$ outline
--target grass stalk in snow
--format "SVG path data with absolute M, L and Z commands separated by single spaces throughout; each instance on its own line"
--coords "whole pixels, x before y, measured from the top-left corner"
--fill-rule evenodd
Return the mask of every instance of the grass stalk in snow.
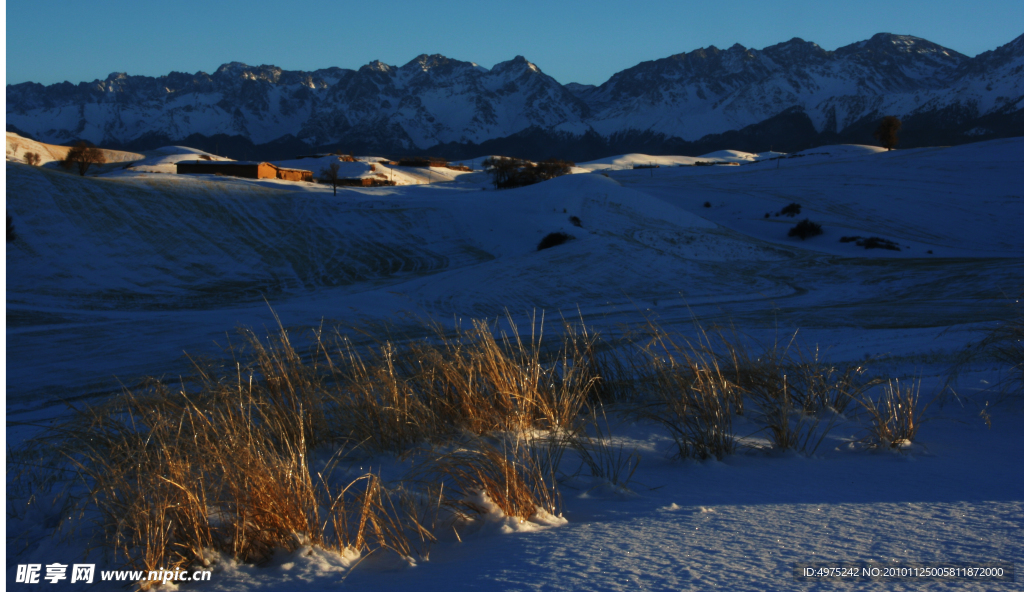
M 616 447 L 609 442 L 611 436 L 607 417 L 602 407 L 600 420 L 597 410 L 593 410 L 587 423 L 593 427 L 595 435 L 591 437 L 584 428 L 567 436 L 567 443 L 581 458 L 581 469 L 584 465 L 588 468 L 591 477 L 605 481 L 621 488 L 626 489 L 639 465 L 641 455 L 634 449 L 627 453 L 621 444 Z M 601 420 L 603 420 L 605 428 L 601 429 Z
M 758 418 L 774 449 L 782 450 L 795 450 L 808 455 L 813 455 L 836 422 L 837 415 L 836 411 L 824 410 L 814 413 L 810 413 L 799 407 L 794 407 L 794 401 L 790 394 L 785 374 L 781 386 L 777 391 L 758 391 L 757 406 L 759 410 Z M 830 417 L 820 429 L 822 421 L 821 413 L 829 413 Z
M 795 348 L 794 360 L 789 364 L 792 370 L 789 374 L 789 391 L 803 412 L 812 414 L 823 410 L 842 413 L 868 390 L 878 384 L 879 380 L 864 378 L 864 368 L 857 364 L 838 365 L 829 363 L 821 359 L 819 351 L 816 347 L 812 354 L 808 355 L 798 348 Z
M 876 402 L 867 396 L 862 398 L 861 404 L 867 416 L 867 435 L 861 440 L 872 448 L 888 448 L 899 449 L 910 445 L 916 436 L 923 414 L 927 408 L 919 409 L 920 383 L 916 382 L 909 386 L 901 384 L 898 380 L 892 380 L 882 388 L 882 393 Z
M 1001 367 L 1003 374 L 996 386 L 999 396 L 1004 399 L 1016 400 L 1018 405 L 1024 398 L 1024 295 L 1011 300 L 1008 313 L 1002 321 L 987 331 L 981 340 L 967 347 L 960 353 L 947 382 L 947 387 L 952 387 L 961 373 L 972 364 L 981 361 L 995 362 Z
M 745 397 L 756 410 L 756 419 L 761 423 L 773 447 L 782 450 L 796 450 L 806 454 L 814 454 L 837 420 L 837 415 L 843 412 L 868 389 L 877 384 L 876 380 L 866 378 L 864 368 L 855 364 L 836 365 L 825 361 L 816 347 L 811 355 L 806 353 L 798 346 L 796 332 L 784 342 L 778 340 L 767 346 L 751 346 L 738 336 L 722 340 L 723 357 L 729 364 L 728 374 L 732 377 Z
M 450 451 L 430 455 L 415 472 L 416 477 L 445 485 L 451 504 L 464 514 L 484 514 L 487 510 L 474 499 L 483 494 L 506 515 L 524 520 L 532 518 L 540 508 L 556 516 L 561 510 L 561 498 L 557 487 L 556 474 L 561 458 L 562 447 L 557 441 L 552 444 L 528 438 L 520 433 L 495 443 L 482 438 L 475 438 L 465 445 Z
M 677 457 L 705 459 L 712 457 L 720 459 L 734 451 L 735 442 L 732 432 L 732 411 L 742 396 L 737 384 L 727 377 L 725 367 L 711 349 L 707 334 L 701 331 L 702 341 L 696 343 L 680 336 L 672 336 L 651 324 L 650 340 L 644 348 L 648 362 L 647 388 L 654 396 L 640 406 L 640 415 L 665 427 L 675 440 Z
M 511 332 L 498 334 L 485 322 L 475 321 L 470 329 L 445 332 L 438 330 L 435 338 L 398 347 L 385 341 L 365 357 L 347 346 L 341 355 L 331 355 L 324 347 L 324 358 L 332 373 L 332 386 L 324 391 L 332 406 L 332 425 L 345 426 L 339 435 L 374 451 L 401 452 L 421 442 L 448 438 L 466 429 L 474 434 L 531 429 L 574 429 L 598 379 L 588 357 L 596 339 L 584 328 L 566 324 L 557 353 L 549 353 L 543 339 L 543 321 L 535 323 L 529 337 L 521 337 L 510 319 Z

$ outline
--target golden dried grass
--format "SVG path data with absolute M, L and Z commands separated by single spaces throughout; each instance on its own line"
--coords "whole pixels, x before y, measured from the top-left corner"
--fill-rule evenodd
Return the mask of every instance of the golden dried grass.
M 860 440 L 872 448 L 887 448 L 901 450 L 911 445 L 916 435 L 924 414 L 930 404 L 920 409 L 920 381 L 915 382 L 910 385 L 903 385 L 897 380 L 891 380 L 882 388 L 882 392 L 877 401 L 865 395 L 861 400 L 861 405 L 867 416 L 867 434 Z
M 102 543 L 123 564 L 147 571 L 205 564 L 213 551 L 245 562 L 264 563 L 277 548 L 293 549 L 302 544 L 369 553 L 384 549 L 407 556 L 429 547 L 448 516 L 472 516 L 485 511 L 476 500 L 483 494 L 507 515 L 527 521 L 540 509 L 557 515 L 561 504 L 556 476 L 565 449 L 574 448 L 594 476 L 625 486 L 635 470 L 638 456 L 610 446 L 600 429 L 593 438 L 585 430 L 607 402 L 663 425 L 675 440 L 677 457 L 720 458 L 736 449 L 731 420 L 749 397 L 761 411 L 778 447 L 808 447 L 809 436 L 787 432 L 793 406 L 835 407 L 853 391 L 845 374 L 813 358 L 800 360 L 789 354 L 789 347 L 752 348 L 734 334 L 698 328 L 696 340 L 673 335 L 653 324 L 610 342 L 583 326 L 563 321 L 559 338 L 545 341 L 543 317 L 522 332 L 509 317 L 505 333 L 482 321 L 447 330 L 434 326 L 431 338 L 402 343 L 385 340 L 361 349 L 339 334 L 330 339 L 316 329 L 309 352 L 300 355 L 283 327 L 266 339 L 246 330 L 229 363 L 196 364 L 195 374 L 175 389 L 156 381 L 101 405 L 85 408 L 41 437 L 49 445 L 48 474 L 72 472 L 82 485 L 78 497 L 66 497 L 82 516 L 97 523 Z M 414 456 L 419 468 L 405 483 L 391 489 L 372 473 L 338 484 L 329 471 L 311 473 L 309 456 L 321 447 Z M 790 394 L 786 376 L 802 374 L 801 401 Z

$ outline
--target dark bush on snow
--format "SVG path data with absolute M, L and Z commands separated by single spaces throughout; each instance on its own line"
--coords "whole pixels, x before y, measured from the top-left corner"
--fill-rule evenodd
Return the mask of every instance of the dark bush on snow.
M 574 215 L 569 217 L 569 220 L 571 224 L 577 227 L 582 227 L 582 224 L 580 218 Z
M 900 251 L 898 244 L 886 239 L 878 237 L 869 237 L 869 238 L 857 241 L 856 244 L 865 248 L 866 249 L 872 249 L 879 248 L 889 250 Z
M 796 236 L 803 240 L 809 237 L 817 236 L 824 233 L 820 224 L 813 222 L 808 219 L 805 219 L 789 230 L 788 236 L 792 237 Z
M 537 251 L 560 245 L 570 240 L 574 240 L 575 237 L 562 232 L 555 232 L 549 234 L 542 239 L 538 245 Z
M 794 217 L 800 214 L 801 210 L 801 205 L 797 203 L 791 203 L 780 210 L 780 215 L 785 215 L 790 217 Z
M 879 248 L 888 250 L 901 251 L 898 244 L 888 239 L 877 237 L 862 238 L 861 236 L 845 236 L 839 239 L 841 243 L 845 243 L 854 242 L 858 246 L 864 247 L 866 249 L 874 249 Z

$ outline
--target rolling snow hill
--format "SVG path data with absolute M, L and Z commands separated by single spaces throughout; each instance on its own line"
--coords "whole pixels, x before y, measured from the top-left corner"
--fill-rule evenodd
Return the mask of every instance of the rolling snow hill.
M 7 161 L 7 205 L 18 239 L 7 243 L 7 446 L 16 445 L 73 405 L 99 401 L 152 375 L 174 382 L 197 359 L 219 359 L 239 324 L 269 334 L 279 319 L 298 343 L 314 328 L 385 327 L 395 341 L 423 335 L 423 318 L 446 324 L 510 315 L 525 328 L 537 317 L 581 317 L 595 330 L 612 334 L 650 319 L 682 333 L 694 333 L 693 321 L 730 326 L 765 343 L 797 337 L 809 355 L 863 365 L 906 380 L 920 380 L 923 400 L 939 394 L 954 358 L 1007 314 L 1007 303 L 1024 289 L 1024 138 L 1010 138 L 953 147 L 887 151 L 856 145 L 825 146 L 790 155 L 741 153 L 663 158 L 659 169 L 631 169 L 652 157 L 632 153 L 578 166 L 578 173 L 516 190 L 494 191 L 481 173 L 459 174 L 429 185 L 338 189 L 305 183 L 157 174 L 120 168 L 91 178 Z M 984 359 L 963 373 L 958 399 L 947 397 L 931 406 L 918 438 L 905 453 L 871 453 L 855 445 L 861 428 L 854 416 L 840 417 L 817 455 L 774 453 L 752 418 L 737 417 L 737 433 L 752 447 L 720 461 L 671 461 L 672 437 L 653 424 L 611 416 L 611 444 L 641 454 L 641 465 L 628 489 L 577 474 L 563 482 L 564 521 L 521 523 L 497 514 L 462 541 L 443 539 L 420 558 L 358 557 L 302 547 L 258 567 L 222 560 L 214 568 L 211 590 L 351 589 L 708 589 L 762 590 L 829 586 L 795 579 L 792 568 L 802 562 L 872 562 L 879 565 L 997 561 L 1021 565 L 1024 482 L 1016 465 L 1022 451 L 1020 398 L 999 401 L 987 385 L 1000 377 L 994 360 Z M 62 511 L 38 505 L 8 515 L 8 583 L 13 587 L 17 564 L 81 563 L 86 543 L 49 537 Z M 360 461 L 390 479 L 410 469 L 400 457 Z M 919 581 L 858 580 L 858 590 L 912 589 Z M 933 589 L 991 589 L 992 581 L 928 580 Z M 197 152 L 176 147 L 145 155 L 151 168 Z M 803 240 L 787 234 L 804 217 L 821 224 L 824 234 Z M 560 230 L 576 238 L 554 248 L 537 250 L 543 236 Z M 866 249 L 846 236 L 883 238 L 900 249 Z M 741 166 L 684 166 L 713 157 L 742 162 Z M 793 203 L 802 206 L 798 217 L 780 213 Z M 24 494 L 8 485 L 8 500 Z

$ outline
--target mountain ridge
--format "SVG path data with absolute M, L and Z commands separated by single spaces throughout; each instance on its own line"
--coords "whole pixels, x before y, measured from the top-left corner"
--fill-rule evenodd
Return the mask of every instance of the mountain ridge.
M 647 148 L 713 145 L 714 138 L 740 135 L 740 140 L 787 144 L 786 120 L 802 143 L 869 140 L 872 122 L 887 114 L 904 119 L 904 147 L 926 140 L 952 144 L 1024 133 L 1024 36 L 972 58 L 918 37 L 880 33 L 868 39 L 829 51 L 797 37 L 759 50 L 736 44 L 725 50 L 712 46 L 644 62 L 615 74 L 601 85 L 561 84 L 521 55 L 488 68 L 436 54 L 421 54 L 400 67 L 374 61 L 355 70 L 333 67 L 306 72 L 230 61 L 210 74 L 173 72 L 161 77 L 134 76 L 119 72 L 88 83 L 43 85 L 30 82 L 7 86 L 7 130 L 57 145 L 83 139 L 99 145 L 138 150 L 159 142 L 223 140 L 256 157 L 275 148 L 307 150 L 336 147 L 395 153 L 452 152 L 490 144 L 506 146 L 515 156 L 538 157 L 516 150 L 515 136 L 576 137 L 585 142 L 599 137 L 612 150 L 618 137 L 662 138 Z M 778 128 L 776 141 L 752 130 Z

